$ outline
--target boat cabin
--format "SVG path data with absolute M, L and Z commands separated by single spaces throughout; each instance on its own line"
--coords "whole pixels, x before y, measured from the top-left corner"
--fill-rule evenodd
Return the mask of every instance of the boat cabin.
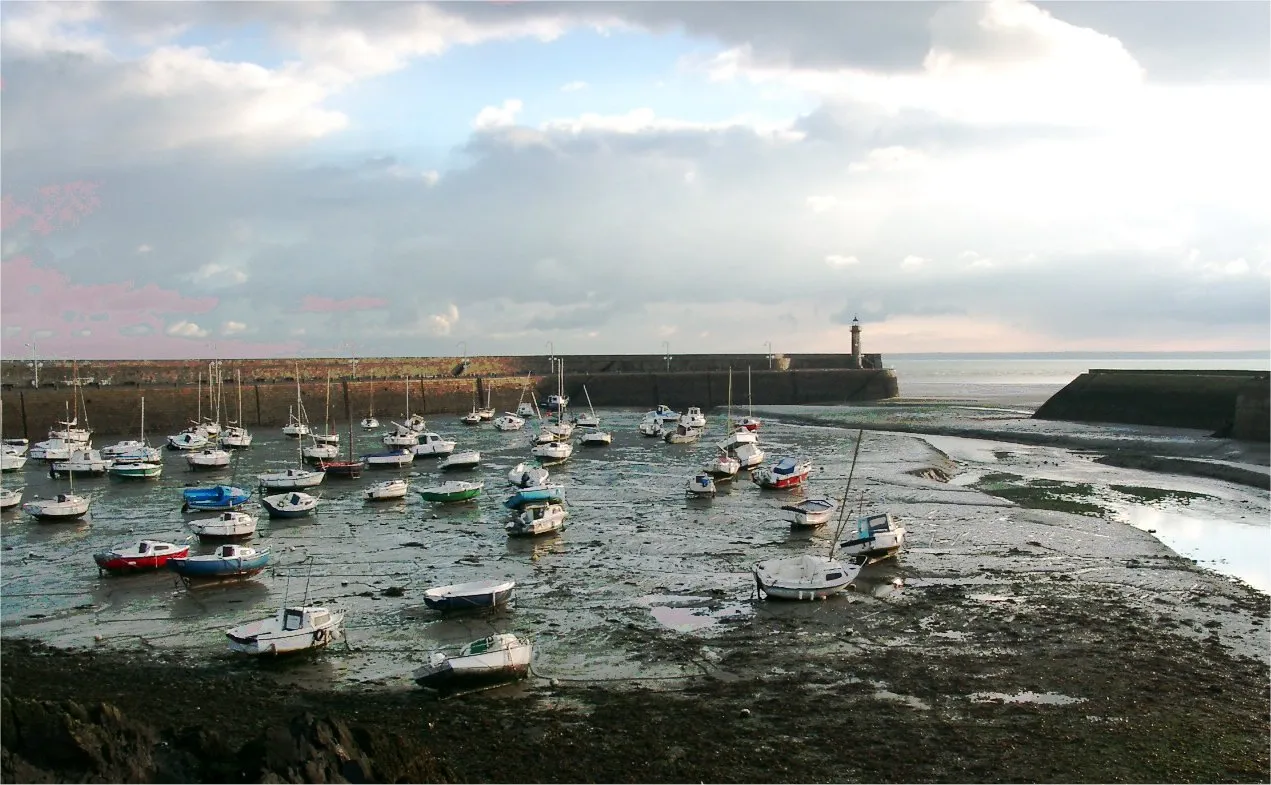
M 330 622 L 330 615 L 328 610 L 324 608 L 285 608 L 283 612 L 282 631 L 289 631 L 301 630 L 307 627 L 319 627 Z

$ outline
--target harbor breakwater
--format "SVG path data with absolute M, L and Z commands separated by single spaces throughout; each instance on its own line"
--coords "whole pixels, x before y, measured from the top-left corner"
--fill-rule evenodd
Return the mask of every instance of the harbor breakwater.
M 1201 429 L 1213 431 L 1215 435 L 1243 440 L 1267 442 L 1271 437 L 1271 377 L 1267 372 L 1242 370 L 1218 371 L 1092 369 L 1072 381 L 1043 404 L 1033 415 L 1035 419 L 1116 423 Z
M 327 419 L 327 374 L 331 375 L 329 413 L 333 429 L 347 429 L 346 403 L 354 421 L 373 413 L 384 426 L 405 416 L 408 386 L 411 412 L 425 415 L 464 413 L 487 403 L 497 410 L 514 410 L 520 400 L 541 399 L 554 392 L 559 378 L 551 372 L 558 359 L 545 357 L 408 358 L 272 360 L 222 361 L 219 371 L 224 381 L 221 422 L 237 418 L 241 374 L 242 418 L 247 427 L 284 426 L 296 404 L 297 386 L 310 422 L 322 425 Z M 739 412 L 749 399 L 759 405 L 874 401 L 898 396 L 900 387 L 893 370 L 849 367 L 853 355 L 774 356 L 770 371 L 766 355 L 701 355 L 673 359 L 669 372 L 663 356 L 565 357 L 564 387 L 575 409 L 587 406 L 583 387 L 594 405 L 648 407 L 663 403 L 677 410 L 693 405 L 708 409 L 727 406 L 730 392 L 728 367 L 732 364 L 731 401 Z M 216 407 L 207 385 L 209 361 L 130 361 L 77 363 L 79 401 L 69 367 L 43 368 L 40 388 L 21 381 L 22 368 L 5 368 L 3 435 L 43 440 L 48 428 L 78 406 L 87 412 L 87 422 L 97 433 L 129 435 L 140 432 L 141 397 L 145 397 L 145 428 L 153 443 L 185 427 L 200 415 L 212 416 Z M 878 354 L 862 358 L 882 366 Z

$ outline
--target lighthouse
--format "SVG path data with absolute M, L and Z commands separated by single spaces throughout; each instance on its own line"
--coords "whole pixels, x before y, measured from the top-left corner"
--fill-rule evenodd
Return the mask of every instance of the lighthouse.
M 863 368 L 860 337 L 861 329 L 859 320 L 855 315 L 851 325 L 851 349 L 853 360 L 853 366 L 858 369 Z

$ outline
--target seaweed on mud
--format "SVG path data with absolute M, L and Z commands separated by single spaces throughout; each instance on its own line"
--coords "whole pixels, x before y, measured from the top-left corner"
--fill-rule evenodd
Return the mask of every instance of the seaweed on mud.
M 1135 497 L 1145 503 L 1172 501 L 1187 505 L 1192 499 L 1209 498 L 1208 494 L 1180 490 L 1164 489 L 1142 486 L 1120 485 L 1109 485 L 1111 490 L 1125 495 Z
M 984 493 L 1011 501 L 1024 508 L 1048 510 L 1095 517 L 1106 517 L 1111 511 L 1104 506 L 1083 500 L 1093 495 L 1093 487 L 1088 483 L 1074 483 L 1038 478 L 1027 480 L 1020 476 L 1008 473 L 991 473 L 983 476 L 974 486 Z

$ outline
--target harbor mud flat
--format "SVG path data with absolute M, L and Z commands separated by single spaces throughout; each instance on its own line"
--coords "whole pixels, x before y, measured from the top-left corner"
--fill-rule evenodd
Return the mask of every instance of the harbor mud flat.
M 181 527 L 167 487 L 148 490 L 156 499 L 111 502 L 105 487 L 90 526 L 62 528 L 4 519 L 3 760 L 4 781 L 1150 781 L 1268 781 L 1269 600 L 1261 573 L 1240 564 L 1235 550 L 1267 545 L 1267 494 L 1245 485 L 1107 466 L 1061 447 L 867 430 L 849 501 L 853 511 L 889 510 L 907 525 L 910 540 L 901 557 L 865 567 L 853 591 L 811 604 L 756 599 L 748 567 L 758 559 L 829 550 L 831 531 L 796 534 L 775 513 L 793 494 L 762 492 L 744 480 L 712 500 L 684 500 L 683 482 L 712 446 L 667 445 L 635 435 L 636 412 L 600 412 L 615 445 L 551 469 L 567 488 L 572 527 L 543 542 L 508 540 L 495 492 L 473 505 L 362 507 L 355 484 L 324 486 L 326 509 L 314 523 L 270 523 L 263 540 L 283 556 L 281 568 L 249 585 L 190 593 L 162 575 L 99 579 L 86 557 L 98 544 Z M 409 675 L 429 654 L 495 632 L 515 632 L 535 640 L 531 678 L 517 685 L 441 701 L 414 686 Z M 293 661 L 240 660 L 225 652 L 223 630 L 302 595 L 347 612 L 348 643 Z M 771 457 L 798 455 L 814 462 L 810 495 L 842 495 L 856 431 L 830 425 L 794 425 L 809 412 L 767 412 L 760 441 Z M 516 579 L 514 605 L 493 613 L 445 617 L 422 607 L 425 587 L 486 577 Z M 479 475 L 490 490 L 528 451 L 524 436 L 455 429 L 484 454 Z M 1144 510 L 1237 543 L 1166 544 Z M 252 452 L 257 464 L 279 458 L 284 444 Z

